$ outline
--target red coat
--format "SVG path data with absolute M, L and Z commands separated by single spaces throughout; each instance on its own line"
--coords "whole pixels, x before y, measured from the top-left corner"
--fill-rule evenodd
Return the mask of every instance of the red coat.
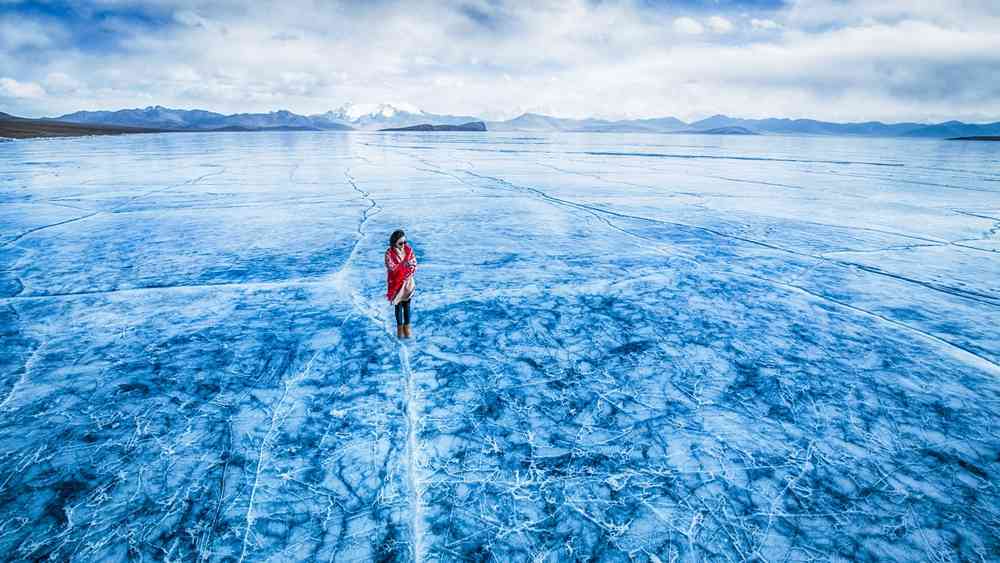
M 392 248 L 387 249 L 385 256 L 385 263 L 387 271 L 387 291 L 386 296 L 387 300 L 391 302 L 396 294 L 402 287 L 407 278 L 413 275 L 416 269 L 416 261 L 414 253 L 409 244 L 405 242 L 404 247 L 404 258 L 400 259 L 397 252 Z

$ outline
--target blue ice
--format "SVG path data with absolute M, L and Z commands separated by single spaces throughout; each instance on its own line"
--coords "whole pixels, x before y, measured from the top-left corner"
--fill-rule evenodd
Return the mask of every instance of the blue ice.
M 412 134 L 271 132 L 143 135 L 11 142 L 0 145 L 0 553 L 11 560 L 334 561 L 710 561 L 997 560 L 1000 542 L 1000 146 L 932 140 L 595 134 L 451 133 Z M 403 227 L 420 261 L 412 307 L 414 340 L 396 341 L 381 259 L 391 231 Z

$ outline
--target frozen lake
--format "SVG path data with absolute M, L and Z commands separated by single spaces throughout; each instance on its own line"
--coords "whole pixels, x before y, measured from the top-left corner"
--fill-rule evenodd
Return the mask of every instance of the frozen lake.
M 15 560 L 444 561 L 998 560 L 1000 547 L 1000 144 L 878 139 L 587 134 L 295 133 L 145 135 L 0 143 L 0 554 Z M 412 308 L 414 340 L 396 342 L 382 259 L 392 229 L 404 227 L 420 262 Z

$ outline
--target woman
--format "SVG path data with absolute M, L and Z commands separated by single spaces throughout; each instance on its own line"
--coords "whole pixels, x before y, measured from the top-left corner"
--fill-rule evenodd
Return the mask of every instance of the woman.
M 413 250 L 408 244 L 403 230 L 396 230 L 390 235 L 389 246 L 385 254 L 385 264 L 387 271 L 387 283 L 388 287 L 386 297 L 395 307 L 395 315 L 397 326 L 397 338 L 408 338 L 412 336 L 410 329 L 410 299 L 415 289 L 414 274 L 417 264 Z

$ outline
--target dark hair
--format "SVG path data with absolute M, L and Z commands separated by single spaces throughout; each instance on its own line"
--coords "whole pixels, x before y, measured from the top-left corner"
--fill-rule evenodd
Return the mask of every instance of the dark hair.
M 389 241 L 389 247 L 392 248 L 394 247 L 399 238 L 400 238 L 406 235 L 402 229 L 396 229 L 391 235 Z

